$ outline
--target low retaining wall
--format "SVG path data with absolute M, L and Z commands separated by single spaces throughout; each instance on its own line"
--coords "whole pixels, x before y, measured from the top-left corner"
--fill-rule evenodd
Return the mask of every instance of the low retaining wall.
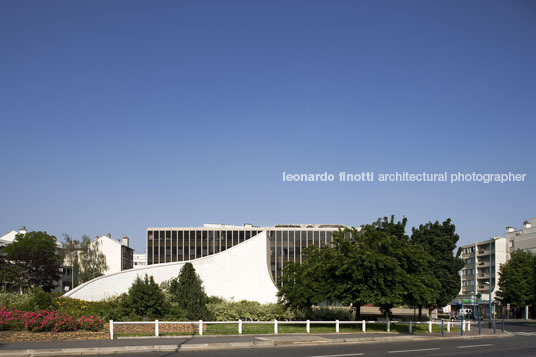
M 0 342 L 18 342 L 41 341 L 58 341 L 81 340 L 110 340 L 109 331 L 109 326 L 106 324 L 103 331 L 95 332 L 80 330 L 76 331 L 56 332 L 37 332 L 37 333 L 26 331 L 0 331 Z
M 114 323 L 113 330 L 114 328 L 114 335 L 131 334 L 138 334 L 155 335 L 155 323 L 153 322 L 130 324 L 123 324 L 119 323 Z M 159 334 L 174 333 L 194 334 L 199 332 L 199 326 L 197 323 L 193 323 L 187 322 L 178 324 L 176 323 L 167 323 L 164 321 L 159 321 Z M 203 326 L 203 331 L 206 332 L 206 325 Z

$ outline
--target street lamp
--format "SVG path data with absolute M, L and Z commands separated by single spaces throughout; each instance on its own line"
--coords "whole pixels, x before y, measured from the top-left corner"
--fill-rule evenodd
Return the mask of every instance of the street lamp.
M 493 238 L 490 238 L 489 243 L 489 300 L 489 315 L 490 325 L 491 323 L 491 316 L 492 312 L 491 295 L 492 289 L 491 278 L 491 271 L 492 263 L 491 259 L 492 255 L 491 254 L 492 244 Z

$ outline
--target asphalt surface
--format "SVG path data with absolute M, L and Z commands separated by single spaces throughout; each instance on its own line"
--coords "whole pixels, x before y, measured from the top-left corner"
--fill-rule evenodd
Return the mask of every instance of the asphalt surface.
M 488 338 L 468 340 L 440 340 L 409 342 L 394 342 L 384 343 L 319 346 L 291 347 L 223 350 L 170 353 L 143 353 L 136 356 L 151 357 L 189 357 L 204 357 L 208 356 L 221 357 L 240 357 L 244 356 L 269 357 L 291 356 L 296 357 L 325 357 L 378 356 L 392 357 L 399 356 L 403 357 L 414 356 L 443 356 L 487 356 L 492 357 L 497 356 L 523 356 L 532 357 L 536 356 L 536 341 L 535 336 L 516 336 L 508 338 Z

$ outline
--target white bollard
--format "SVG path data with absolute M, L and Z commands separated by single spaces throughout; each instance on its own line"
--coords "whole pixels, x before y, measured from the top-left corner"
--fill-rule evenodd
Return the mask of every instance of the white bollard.
M 113 320 L 110 320 L 110 339 L 113 340 L 114 338 L 114 324 Z
M 429 324 L 428 332 L 431 333 L 432 333 L 432 322 L 430 319 Z
M 410 319 L 409 326 L 409 334 L 412 334 L 412 322 Z
M 362 320 L 362 332 L 366 332 L 366 321 L 364 320 Z
M 274 334 L 278 334 L 278 321 L 276 320 L 274 320 Z
M 306 323 L 306 333 L 308 333 L 309 335 L 310 331 L 310 320 L 307 320 Z
M 467 324 L 467 331 L 471 331 L 471 321 L 468 321 Z
M 155 320 L 155 336 L 158 337 L 159 335 L 159 321 L 157 320 Z
M 336 320 L 336 327 L 335 330 L 336 328 L 336 333 L 339 333 L 339 320 Z
M 390 332 L 390 320 L 387 320 L 387 332 Z
M 449 332 L 450 334 L 451 326 L 451 322 L 450 319 L 447 323 L 447 332 Z
M 238 333 L 241 334 L 242 334 L 242 321 L 240 318 L 238 321 Z
M 201 320 L 199 320 L 199 335 L 203 335 L 203 321 Z

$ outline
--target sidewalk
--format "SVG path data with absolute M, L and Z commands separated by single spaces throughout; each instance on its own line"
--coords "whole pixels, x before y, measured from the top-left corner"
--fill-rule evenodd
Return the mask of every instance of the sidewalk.
M 465 333 L 463 337 L 458 334 L 449 334 L 444 337 L 437 333 L 425 334 L 372 333 L 306 334 L 269 335 L 188 336 L 174 337 L 125 338 L 114 340 L 33 342 L 11 343 L 0 344 L 0 356 L 32 356 L 91 355 L 121 353 L 175 352 L 186 351 L 243 348 L 261 348 L 296 345 L 350 344 L 413 341 L 436 339 L 470 339 L 494 336 L 498 338 L 513 336 L 507 332 L 503 334 L 497 331 L 497 335 L 493 335 L 491 331 L 483 330 L 482 335 L 478 337 L 478 331 L 472 331 Z

